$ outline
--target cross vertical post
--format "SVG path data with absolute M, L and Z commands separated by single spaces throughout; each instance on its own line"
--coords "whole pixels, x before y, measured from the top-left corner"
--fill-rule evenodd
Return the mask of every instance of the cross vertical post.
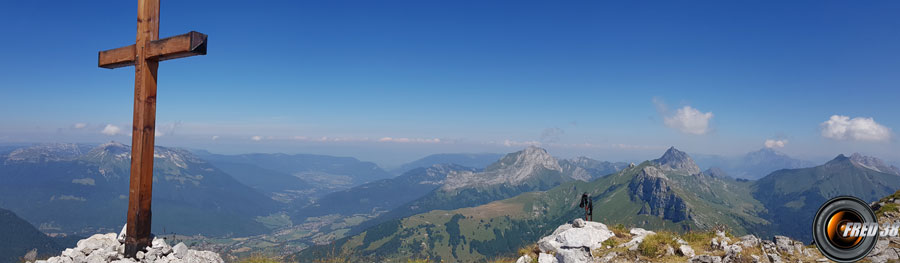
M 130 173 L 129 195 L 126 226 L 125 253 L 127 257 L 134 258 L 137 252 L 146 248 L 151 242 L 151 208 L 154 152 L 157 82 L 157 70 L 160 61 L 198 55 L 205 55 L 207 36 L 194 31 L 184 34 L 159 40 L 159 14 L 160 0 L 138 0 L 137 33 L 135 44 L 110 50 L 100 51 L 98 55 L 98 66 L 110 69 L 134 65 L 135 69 L 134 104 L 132 135 L 132 147 Z
M 134 51 L 135 55 L 134 63 L 135 71 L 135 90 L 132 135 L 132 153 L 130 175 L 129 202 L 127 217 L 125 248 L 126 255 L 131 256 L 150 245 L 152 184 L 154 153 L 156 96 L 158 61 L 147 57 L 147 52 L 150 41 L 157 40 L 159 35 L 159 0 L 138 0 L 137 34 Z

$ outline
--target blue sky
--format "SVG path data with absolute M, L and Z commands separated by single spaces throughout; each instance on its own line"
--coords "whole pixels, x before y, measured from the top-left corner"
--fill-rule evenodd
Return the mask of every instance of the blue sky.
M 842 1 L 714 1 L 609 2 L 587 1 L 560 3 L 536 1 L 162 1 L 161 37 L 197 31 L 209 34 L 209 55 L 162 62 L 159 73 L 157 144 L 201 148 L 217 152 L 302 152 L 353 156 L 389 165 L 437 152 L 508 152 L 536 143 L 563 157 L 581 155 L 610 160 L 652 159 L 671 145 L 692 153 L 739 154 L 769 145 L 792 155 L 817 160 L 859 151 L 895 161 L 900 160 L 895 130 L 900 128 L 900 73 L 900 2 L 859 3 Z M 135 38 L 136 1 L 5 1 L 0 4 L 0 57 L 0 143 L 129 141 L 133 92 L 133 68 L 97 69 L 97 51 L 132 44 Z

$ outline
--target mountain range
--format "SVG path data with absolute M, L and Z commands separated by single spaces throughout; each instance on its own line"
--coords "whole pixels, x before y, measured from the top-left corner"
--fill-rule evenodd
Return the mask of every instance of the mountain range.
M 760 215 L 773 223 L 772 233 L 794 237 L 801 240 L 810 241 L 811 233 L 807 222 L 812 222 L 816 210 L 828 199 L 841 195 L 851 195 L 859 198 L 867 202 L 875 201 L 882 197 L 893 193 L 900 189 L 900 175 L 891 173 L 886 173 L 873 169 L 872 163 L 882 163 L 876 158 L 853 154 L 855 158 L 841 155 L 822 165 L 809 168 L 779 170 L 757 181 L 752 187 L 754 197 L 765 205 L 768 210 Z
M 508 154 L 486 167 L 482 172 L 465 171 L 449 174 L 444 180 L 440 187 L 421 197 L 355 227 L 351 233 L 356 233 L 376 224 L 416 214 L 434 210 L 446 210 L 481 205 L 494 201 L 512 197 L 526 192 L 546 190 L 566 182 L 577 180 L 586 180 L 600 176 L 598 173 L 616 168 L 603 166 L 607 163 L 600 162 L 586 158 L 559 161 L 542 148 L 532 146 L 520 151 Z
M 98 146 L 85 152 L 81 146 L 64 144 L 44 145 L 18 149 L 3 157 L 0 166 L 0 206 L 10 209 L 48 233 L 76 233 L 90 234 L 103 231 L 110 232 L 118 231 L 124 223 L 129 181 L 130 157 L 130 146 L 113 142 Z M 154 233 L 174 232 L 187 234 L 200 233 L 214 235 L 242 235 L 264 232 L 268 229 L 253 219 L 257 216 L 266 215 L 278 210 L 278 204 L 270 198 L 240 183 L 227 174 L 187 151 L 157 146 L 154 156 Z
M 729 176 L 737 178 L 755 180 L 763 177 L 772 172 L 782 169 L 790 169 L 812 167 L 816 165 L 815 163 L 808 161 L 797 159 L 771 148 L 763 148 L 761 149 L 741 156 L 733 157 L 728 157 L 716 155 L 697 155 L 696 160 L 700 167 L 707 168 L 717 168 Z
M 581 193 L 588 193 L 594 203 L 594 218 L 610 224 L 680 232 L 726 226 L 736 234 L 751 233 L 765 237 L 780 234 L 808 242 L 809 228 L 804 225 L 822 202 L 836 195 L 854 195 L 871 202 L 900 189 L 900 169 L 877 158 L 859 154 L 841 155 L 820 166 L 797 160 L 767 148 L 732 160 L 705 157 L 698 161 L 672 146 L 656 159 L 634 164 L 607 162 L 586 158 L 558 159 L 540 147 L 531 147 L 501 156 L 460 154 L 431 155 L 403 166 L 408 169 L 396 177 L 374 164 L 353 158 L 303 154 L 256 154 L 224 155 L 157 146 L 154 167 L 154 233 L 200 234 L 218 237 L 242 237 L 254 235 L 254 240 L 274 246 L 279 242 L 291 242 L 292 252 L 312 244 L 291 259 L 306 261 L 337 253 L 350 254 L 362 261 L 419 258 L 450 261 L 475 261 L 506 255 L 548 233 L 552 228 L 584 214 L 578 203 Z M 46 234 L 87 234 L 116 231 L 124 222 L 130 163 L 130 147 L 113 142 L 101 145 L 77 144 L 47 144 L 0 148 L 0 206 L 11 210 Z M 745 178 L 770 170 L 766 175 L 757 180 Z M 243 239 L 237 238 L 233 247 L 240 248 Z
M 315 246 L 297 254 L 291 259 L 302 260 L 318 258 L 329 253 L 348 254 L 363 260 L 384 260 L 426 258 L 433 260 L 472 261 L 513 254 L 518 248 L 552 231 L 556 226 L 583 215 L 584 211 L 578 207 L 580 193 L 588 192 L 594 203 L 594 218 L 608 223 L 659 230 L 683 231 L 708 229 L 721 225 L 726 226 L 736 234 L 751 233 L 770 237 L 776 234 L 783 234 L 808 241 L 810 216 L 828 198 L 839 195 L 855 195 L 871 201 L 900 189 L 900 176 L 871 170 L 874 158 L 855 158 L 869 161 L 864 165 L 843 155 L 825 164 L 811 168 L 781 169 L 758 181 L 738 180 L 721 174 L 714 169 L 702 171 L 686 153 L 670 148 L 660 158 L 641 163 L 591 181 L 569 180 L 545 191 L 531 191 L 509 198 L 468 207 L 435 209 L 385 221 L 328 245 Z M 525 168 L 499 180 L 489 176 L 470 180 L 482 184 L 486 182 L 514 182 L 516 178 L 557 177 Z M 510 160 L 518 157 L 512 154 L 490 167 L 513 167 Z M 525 158 L 532 165 L 515 165 L 525 167 L 551 163 L 541 158 Z M 453 182 L 447 190 L 473 184 Z
M 286 154 L 278 153 L 270 154 L 262 153 L 231 155 L 214 154 L 203 151 L 195 151 L 199 157 L 204 159 L 244 183 L 282 202 L 287 203 L 295 202 L 300 203 L 306 202 L 331 192 L 344 190 L 367 182 L 394 177 L 394 176 L 373 163 L 360 161 L 355 158 L 308 154 Z
M 436 165 L 447 164 L 451 164 L 478 169 L 480 170 L 493 163 L 503 156 L 503 154 L 491 153 L 450 153 L 446 154 L 433 154 L 411 162 L 402 165 L 392 171 L 397 174 L 402 174 L 416 168 L 429 167 Z
M 291 218 L 296 223 L 302 223 L 306 218 L 334 214 L 342 216 L 348 216 L 356 214 L 378 214 L 392 210 L 399 206 L 423 196 L 441 186 L 447 177 L 457 173 L 474 172 L 476 169 L 453 164 L 436 164 L 429 167 L 421 167 L 410 170 L 401 175 L 394 178 L 378 180 L 348 189 L 334 192 L 325 195 L 293 212 Z

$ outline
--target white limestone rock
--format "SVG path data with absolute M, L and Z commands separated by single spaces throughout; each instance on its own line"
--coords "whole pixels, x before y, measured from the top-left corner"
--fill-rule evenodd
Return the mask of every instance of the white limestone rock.
M 540 253 L 538 259 L 538 263 L 559 263 L 557 259 L 552 255 L 544 253 Z
M 695 256 L 695 252 L 694 251 L 689 245 L 685 244 L 681 245 L 680 245 L 677 251 L 678 254 L 682 256 L 691 257 Z
M 168 245 L 163 239 L 153 238 L 151 246 L 146 248 L 146 250 L 137 252 L 136 258 L 125 258 L 124 253 L 124 245 L 118 241 L 119 236 L 114 233 L 107 234 L 98 234 L 79 241 L 76 247 L 64 250 L 59 256 L 52 257 L 44 261 L 37 261 L 44 263 L 107 263 L 111 262 L 120 263 L 135 263 L 139 262 L 154 263 L 224 263 L 224 260 L 216 253 L 209 251 L 198 251 L 188 249 L 186 245 L 180 243 L 173 248 Z
M 181 242 L 174 246 L 172 250 L 173 250 L 172 254 L 174 254 L 177 258 L 181 259 L 185 257 L 188 251 L 187 247 L 186 246 L 183 242 Z
M 127 223 L 126 225 L 123 225 L 123 227 L 117 237 L 117 239 L 120 243 L 124 243 L 125 241 L 127 227 Z
M 648 235 L 656 234 L 655 232 L 646 230 L 641 228 L 633 228 L 629 231 L 632 235 L 632 239 L 628 242 L 618 246 L 621 247 L 626 247 L 630 250 L 633 251 L 637 250 L 638 246 L 643 240 Z

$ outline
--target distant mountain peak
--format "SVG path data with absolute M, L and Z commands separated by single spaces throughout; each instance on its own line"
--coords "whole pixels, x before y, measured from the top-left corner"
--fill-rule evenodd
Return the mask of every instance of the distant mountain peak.
M 784 153 L 772 148 L 765 148 L 765 147 L 756 151 L 748 153 L 748 155 L 753 155 L 772 156 L 786 156 L 788 155 Z
M 17 149 L 8 154 L 6 160 L 8 162 L 31 162 L 54 161 L 66 160 L 73 159 L 82 154 L 82 150 L 78 145 L 70 143 L 48 143 L 46 144 L 39 144 L 28 147 Z
M 544 149 L 536 146 L 529 146 L 523 150 L 505 155 L 499 160 L 486 168 L 486 171 L 491 171 L 503 169 L 511 167 L 523 167 L 540 165 L 552 170 L 562 171 L 562 169 L 559 165 L 558 161 Z
M 660 166 L 663 170 L 672 171 L 680 171 L 692 175 L 701 173 L 700 169 L 688 154 L 677 149 L 673 146 L 668 149 L 659 159 L 653 160 L 654 163 Z
M 827 168 L 844 167 L 859 166 L 850 160 L 850 158 L 843 154 L 840 154 L 833 159 L 825 163 L 824 166 Z
M 542 171 L 554 171 L 561 174 L 563 170 L 557 159 L 548 153 L 545 149 L 533 146 L 529 146 L 523 150 L 505 155 L 501 159 L 487 167 L 482 173 L 463 172 L 448 176 L 442 189 L 448 191 L 460 188 L 501 184 L 518 185 L 533 177 L 542 175 Z
M 841 162 L 849 160 L 849 157 L 848 157 L 843 154 L 839 154 L 839 155 L 835 157 L 835 158 L 828 162 L 828 163 L 837 162 Z
M 115 141 L 111 141 L 100 145 L 90 150 L 82 159 L 92 160 L 101 162 L 105 160 L 118 159 L 125 159 L 130 158 L 131 148 L 130 146 Z
M 885 173 L 900 175 L 900 168 L 895 167 L 897 166 L 888 165 L 882 160 L 876 157 L 868 156 L 863 155 L 859 153 L 853 153 L 849 158 L 850 161 L 857 165 L 862 166 L 866 168 L 880 172 Z

